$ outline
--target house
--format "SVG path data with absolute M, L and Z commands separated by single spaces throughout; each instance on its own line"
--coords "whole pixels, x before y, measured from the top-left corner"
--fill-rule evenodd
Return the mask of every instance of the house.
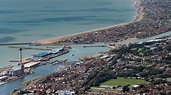
M 113 86 L 105 85 L 100 85 L 100 88 L 111 89 L 113 89 Z
M 55 93 L 57 93 L 57 95 L 75 95 L 75 91 L 67 90 L 59 90 Z

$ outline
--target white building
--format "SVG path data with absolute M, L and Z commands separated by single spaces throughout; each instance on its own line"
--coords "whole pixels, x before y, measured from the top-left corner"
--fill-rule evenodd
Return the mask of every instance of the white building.
M 57 93 L 57 95 L 75 95 L 75 91 L 67 90 L 58 90 Z
M 22 65 L 18 65 L 13 67 L 8 71 L 8 74 L 12 76 L 17 76 L 22 74 Z

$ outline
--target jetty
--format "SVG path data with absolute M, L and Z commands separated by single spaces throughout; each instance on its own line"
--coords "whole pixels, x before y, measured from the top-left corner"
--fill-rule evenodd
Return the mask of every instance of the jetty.
M 107 47 L 109 45 L 86 45 L 88 46 L 83 46 L 84 48 L 89 47 Z
M 30 45 L 34 43 L 3 43 L 1 44 L 0 45 L 0 46 L 9 45 Z

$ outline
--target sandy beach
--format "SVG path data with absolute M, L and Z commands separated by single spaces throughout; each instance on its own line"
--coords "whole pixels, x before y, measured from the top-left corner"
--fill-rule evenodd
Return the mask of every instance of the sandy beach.
M 144 18 L 144 14 L 143 9 L 145 7 L 141 6 L 140 7 L 141 1 L 142 0 L 135 0 L 135 5 L 137 8 L 137 16 L 136 16 L 134 21 L 140 21 Z
M 112 28 L 112 29 L 127 25 L 131 23 L 139 21 L 143 19 L 143 15 L 144 15 L 143 11 L 143 7 L 141 5 L 140 7 L 141 1 L 142 0 L 135 0 L 134 3 L 135 1 L 135 5 L 137 8 L 137 15 L 133 21 L 126 23 L 124 23 L 116 25 L 106 27 L 92 30 L 88 31 L 86 31 L 82 32 L 69 35 L 68 35 L 57 37 L 46 39 L 35 41 L 32 43 L 37 44 L 45 45 L 48 44 L 52 44 L 60 41 L 63 40 L 79 36 L 84 35 L 86 35 L 90 33 L 102 31 L 104 30 L 104 31 Z
M 111 28 L 115 28 L 119 27 L 130 24 L 128 23 L 122 23 L 124 24 L 120 24 L 112 26 L 101 28 L 92 30 L 86 31 L 79 33 L 77 33 L 69 35 L 62 36 L 53 38 L 46 39 L 40 40 L 33 42 L 35 44 L 40 44 L 44 45 L 48 44 L 52 44 L 59 41 L 67 39 L 78 36 L 82 35 L 86 35 L 90 33 L 96 32 L 109 29 Z

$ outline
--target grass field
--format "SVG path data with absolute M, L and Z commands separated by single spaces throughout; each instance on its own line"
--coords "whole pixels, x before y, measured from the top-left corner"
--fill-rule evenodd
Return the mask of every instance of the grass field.
M 91 91 L 94 92 L 119 92 L 121 90 L 112 89 L 108 89 L 96 87 L 91 87 Z
M 103 85 L 108 85 L 112 86 L 115 85 L 119 85 L 124 86 L 130 84 L 128 85 L 133 85 L 145 83 L 145 80 L 141 79 L 131 78 L 127 78 L 119 77 L 116 79 L 112 79 L 103 83 L 100 84 Z

